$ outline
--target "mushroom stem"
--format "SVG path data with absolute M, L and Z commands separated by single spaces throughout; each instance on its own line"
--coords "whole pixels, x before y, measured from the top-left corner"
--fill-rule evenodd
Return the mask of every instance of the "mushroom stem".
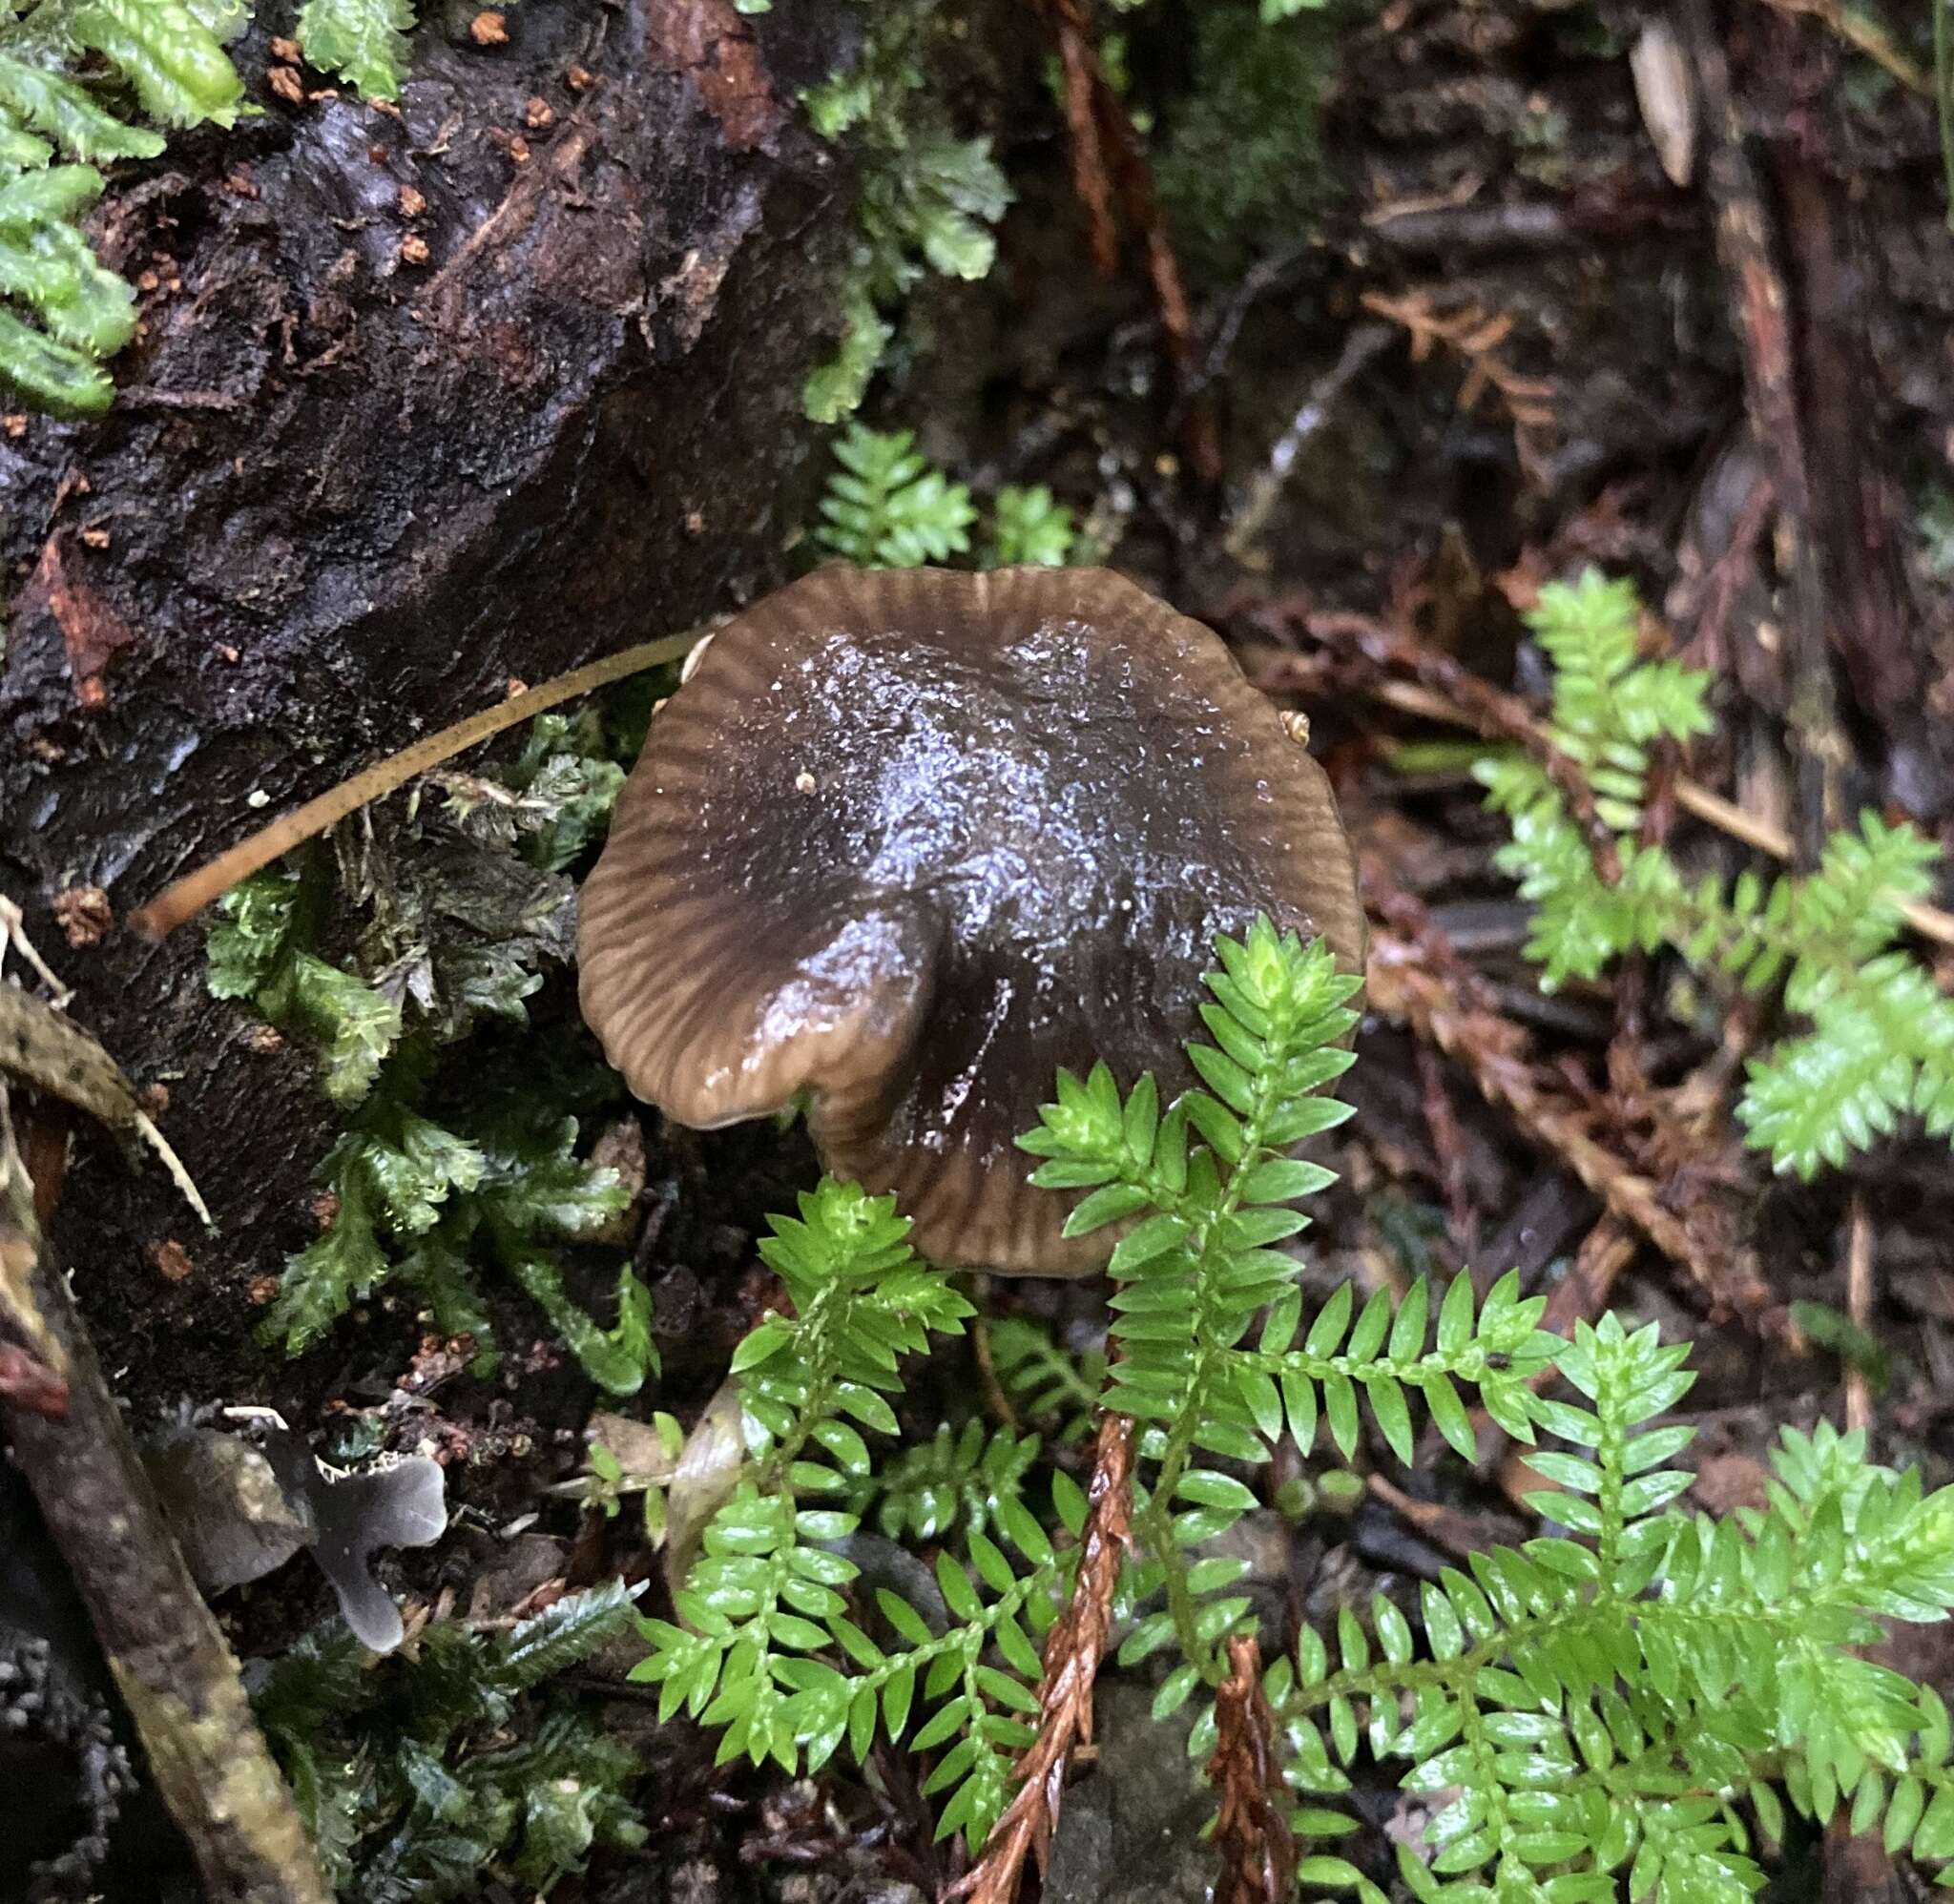
M 562 702 L 686 655 L 707 631 L 698 628 L 636 645 L 529 688 L 440 731 L 366 768 L 256 833 L 170 886 L 155 900 L 130 915 L 129 923 L 143 938 L 159 942 L 184 921 L 242 880 L 347 816 L 472 746 Z

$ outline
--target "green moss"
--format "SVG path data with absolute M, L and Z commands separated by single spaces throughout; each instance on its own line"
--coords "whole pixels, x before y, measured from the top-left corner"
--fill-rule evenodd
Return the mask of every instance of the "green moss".
M 1321 140 L 1320 102 L 1336 70 L 1339 48 L 1351 17 L 1348 8 L 1333 7 L 1265 26 L 1251 0 L 1212 0 L 1198 10 L 1191 58 L 1192 87 L 1185 99 L 1164 112 L 1165 135 L 1155 161 L 1155 180 L 1182 259 L 1195 275 L 1224 278 L 1255 257 L 1298 241 L 1325 199 L 1333 176 Z

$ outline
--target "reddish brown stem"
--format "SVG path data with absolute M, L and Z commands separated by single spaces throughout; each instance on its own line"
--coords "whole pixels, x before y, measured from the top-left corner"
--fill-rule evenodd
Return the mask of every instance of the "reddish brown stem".
M 1281 1800 L 1282 1783 L 1273 1742 L 1274 1721 L 1261 1688 L 1258 1646 L 1253 1635 L 1237 1635 L 1228 1642 L 1230 1673 L 1215 1697 L 1217 1742 L 1207 1770 L 1219 1798 L 1215 1838 L 1222 1861 L 1215 1894 L 1216 1904 L 1288 1904 L 1295 1892 L 1297 1854 Z
M 1039 1698 L 1041 1714 L 1037 1739 L 1018 1763 L 1018 1792 L 991 1831 L 975 1865 L 946 1894 L 944 1904 L 1013 1904 L 1028 1855 L 1043 1873 L 1062 1802 L 1067 1761 L 1074 1748 L 1091 1742 L 1093 1723 L 1092 1690 L 1112 1625 L 1113 1598 L 1124 1556 L 1130 1547 L 1134 1430 L 1129 1418 L 1101 1413 L 1078 1568 L 1071 1599 L 1047 1639 Z

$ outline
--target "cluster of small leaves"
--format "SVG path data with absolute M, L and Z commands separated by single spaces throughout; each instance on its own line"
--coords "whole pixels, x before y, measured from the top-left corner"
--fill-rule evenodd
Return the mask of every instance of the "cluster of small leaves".
M 852 424 L 833 446 L 839 469 L 831 475 L 820 505 L 821 521 L 814 537 L 828 551 L 867 568 L 908 568 L 941 562 L 969 549 L 969 530 L 978 516 L 966 485 L 950 483 L 915 449 L 912 432 L 882 433 Z
M 309 64 L 336 73 L 367 98 L 390 100 L 398 98 L 411 52 L 406 36 L 416 25 L 415 0 L 305 0 L 297 16 L 296 35 Z
M 1021 1416 L 1039 1429 L 1050 1445 L 1063 1447 L 1082 1441 L 1093 1432 L 1094 1415 L 1105 1381 L 1107 1358 L 1103 1351 L 1091 1351 L 1075 1357 L 1054 1342 L 1049 1329 L 1025 1317 L 1005 1317 L 990 1326 L 990 1350 L 999 1383 Z
M 675 1604 L 679 1622 L 642 1621 L 651 1650 L 633 1676 L 660 1686 L 660 1718 L 684 1710 L 721 1729 L 718 1759 L 772 1760 L 790 1773 L 821 1766 L 844 1744 L 859 1761 L 880 1737 L 940 1754 L 923 1788 L 941 1801 L 937 1831 L 979 1843 L 1009 1799 L 1012 1762 L 1033 1738 L 1040 1641 L 1056 1616 L 1070 1570 L 1008 1476 L 982 1500 L 987 1530 L 966 1524 L 963 1561 L 944 1549 L 935 1556 L 936 1620 L 884 1585 L 859 1608 L 863 1571 L 850 1554 L 862 1516 L 850 1504 L 875 1467 L 864 1433 L 893 1436 L 899 1424 L 885 1396 L 900 1391 L 899 1357 L 925 1348 L 930 1333 L 959 1335 L 971 1309 L 943 1273 L 917 1261 L 892 1201 L 828 1180 L 801 1199 L 800 1220 L 776 1218 L 761 1253 L 784 1282 L 794 1313 L 763 1318 L 736 1353 L 750 1462 L 733 1497 L 714 1515 Z M 1073 1533 L 1084 1523 L 1084 1498 L 1060 1477 L 1054 1504 Z M 961 1492 L 946 1518 L 970 1520 Z
M 1636 659 L 1637 605 L 1632 587 L 1588 572 L 1577 583 L 1548 586 L 1528 621 L 1555 667 L 1550 735 L 1589 775 L 1601 817 L 1619 836 L 1620 880 L 1612 885 L 1598 876 L 1588 841 L 1543 768 L 1510 755 L 1482 761 L 1476 772 L 1512 831 L 1497 860 L 1535 908 L 1528 953 L 1544 965 L 1544 984 L 1594 977 L 1625 951 L 1668 948 L 1699 971 L 1721 974 L 1750 992 L 1780 990 L 1785 1009 L 1810 1023 L 1752 1062 L 1738 1113 L 1752 1144 L 1770 1150 L 1775 1167 L 1807 1176 L 1867 1147 L 1910 1112 L 1934 1135 L 1954 1134 L 1954 1004 L 1920 961 L 1898 945 L 1905 904 L 1932 892 L 1939 850 L 1909 825 L 1888 826 L 1872 813 L 1830 838 L 1816 871 L 1766 880 L 1749 870 L 1729 883 L 1711 874 L 1692 881 L 1665 849 L 1636 839 L 1651 746 L 1660 738 L 1679 743 L 1709 730 L 1708 674 L 1672 662 Z
M 560 1245 L 592 1241 L 614 1220 L 629 1200 L 613 1169 L 594 1168 L 577 1153 L 578 1121 L 525 1100 L 454 1109 L 439 1123 L 414 1107 L 416 1065 L 403 1062 L 356 1114 L 321 1167 L 332 1199 L 331 1215 L 318 1238 L 289 1259 L 260 1334 L 294 1356 L 318 1342 L 353 1304 L 393 1279 L 408 1288 L 444 1335 L 473 1338 L 475 1374 L 488 1376 L 497 1364 L 495 1329 L 478 1290 L 479 1268 L 491 1265 L 517 1285 L 544 1314 L 592 1379 L 613 1396 L 634 1395 L 656 1365 L 648 1293 L 627 1265 L 616 1273 L 614 1323 L 603 1327 L 568 1292 Z
M 630 1595 L 613 1583 L 565 1599 L 501 1634 L 475 1633 L 459 1621 L 430 1625 L 405 1651 L 376 1662 L 338 1623 L 306 1635 L 264 1671 L 254 1693 L 254 1708 L 292 1786 L 328 1882 L 348 1904 L 428 1904 L 480 1894 L 492 1874 L 540 1895 L 581 1869 L 595 1847 L 635 1848 L 647 1835 L 627 1794 L 638 1772 L 631 1754 L 570 1702 L 551 1696 L 549 1683 L 630 1628 Z
M 612 810 L 624 782 L 625 770 L 610 754 L 601 714 L 588 706 L 573 714 L 545 714 L 532 720 L 521 753 L 489 779 L 457 775 L 446 776 L 448 814 L 474 838 L 513 850 L 525 862 L 546 872 L 559 872 L 574 863 L 608 829 Z
M 820 506 L 821 521 L 814 532 L 816 542 L 829 552 L 867 568 L 908 568 L 942 562 L 970 552 L 970 531 L 979 515 L 967 486 L 950 482 L 915 448 L 912 431 L 882 433 L 852 424 L 833 446 L 839 469 L 831 475 Z M 985 568 L 1011 565 L 1062 566 L 1071 554 L 1074 539 L 1071 511 L 1042 486 L 1001 488 L 996 498 L 992 538 L 984 555 Z
M 1329 1639 L 1311 1629 L 1264 1687 L 1284 1738 L 1306 1883 L 1382 1896 L 1351 1864 L 1320 1848 L 1357 1826 L 1331 1804 L 1362 1759 L 1406 1762 L 1405 1790 L 1443 1796 L 1420 1847 L 1400 1848 L 1403 1880 L 1423 1904 L 1601 1904 L 1621 1894 L 1671 1904 L 1741 1904 L 1764 1883 L 1747 1813 L 1772 1842 L 1783 1832 L 1782 1784 L 1798 1811 L 1822 1821 L 1848 1806 L 1853 1826 L 1938 1859 L 1954 1851 L 1945 1716 L 1937 1697 L 1853 1650 L 1884 1637 L 1881 1620 L 1939 1621 L 1954 1602 L 1954 1491 L 1924 1498 L 1917 1471 L 1902 1476 L 1866 1461 L 1862 1437 L 1785 1432 L 1767 1505 L 1716 1521 L 1674 1507 L 1691 1476 L 1671 1464 L 1694 1431 L 1655 1423 L 1690 1386 L 1685 1350 L 1608 1317 L 1561 1346 L 1556 1366 L 1588 1405 L 1536 1398 L 1535 1422 L 1574 1452 L 1529 1452 L 1527 1463 L 1553 1487 L 1528 1499 L 1552 1530 L 1516 1549 L 1485 1550 L 1424 1586 L 1410 1608 L 1378 1594 L 1367 1625 L 1346 1607 Z
M 0 291 L 11 301 L 0 306 L 0 376 L 34 406 L 67 418 L 100 414 L 114 394 L 105 365 L 135 333 L 136 294 L 127 281 L 100 262 L 77 223 L 103 190 L 102 164 L 156 157 L 165 148 L 161 134 L 135 122 L 135 110 L 163 128 L 232 127 L 246 111 L 243 84 L 225 48 L 250 19 L 249 0 L 26 0 L 0 22 Z M 307 57 L 374 97 L 393 98 L 399 92 L 413 14 L 411 0 L 306 0 L 295 30 Z
M 214 998 L 249 1000 L 269 1022 L 285 1029 L 303 1029 L 321 1042 L 323 1089 L 336 1105 L 354 1106 L 365 1097 L 402 1033 L 402 1006 L 352 973 L 309 950 L 311 917 L 318 913 L 318 880 L 274 870 L 245 880 L 223 897 L 207 945 L 207 985 Z
M 1221 938 L 1203 1019 L 1216 1043 L 1187 1047 L 1203 1084 L 1162 1112 L 1152 1078 L 1143 1078 L 1124 1099 L 1104 1065 L 1083 1081 L 1061 1072 L 1057 1098 L 1020 1145 L 1043 1160 L 1033 1183 L 1085 1195 L 1067 1219 L 1070 1234 L 1127 1224 L 1110 1260 L 1116 1291 L 1108 1404 L 1141 1423 L 1135 1532 L 1144 1554 L 1130 1584 L 1136 1601 L 1165 1600 L 1132 1628 L 1119 1656 L 1132 1665 L 1172 1646 L 1181 1655 L 1161 1685 L 1154 1711 L 1163 1716 L 1225 1676 L 1224 1642 L 1248 1620 L 1249 1601 L 1235 1592 L 1247 1563 L 1199 1552 L 1257 1503 L 1249 1485 L 1200 1456 L 1260 1465 L 1285 1430 L 1307 1451 L 1322 1419 L 1346 1459 L 1354 1452 L 1364 1409 L 1402 1460 L 1414 1455 L 1408 1396 L 1416 1393 L 1448 1442 L 1468 1456 L 1474 1444 L 1461 1384 L 1512 1435 L 1529 1434 L 1530 1380 L 1547 1367 L 1554 1343 L 1535 1327 L 1544 1300 L 1519 1296 L 1516 1277 L 1504 1278 L 1478 1306 L 1468 1277 L 1457 1278 L 1435 1308 L 1422 1280 L 1397 1307 L 1382 1290 L 1358 1310 L 1347 1284 L 1303 1328 L 1297 1259 L 1279 1248 L 1307 1223 L 1292 1203 L 1332 1182 L 1331 1172 L 1288 1152 L 1350 1114 L 1322 1089 L 1348 1068 L 1356 980 L 1338 970 L 1326 945 L 1304 943 L 1259 919 L 1242 942 Z M 1205 1754 L 1213 1746 L 1211 1707 L 1196 1719 L 1191 1749 Z
M 0 309 L 0 374 L 35 406 L 62 416 L 96 415 L 108 407 L 114 389 L 103 364 L 128 341 L 135 324 L 135 289 L 99 262 L 77 222 L 104 189 L 97 164 L 156 156 L 165 145 L 160 135 L 133 123 L 117 92 L 126 89 L 148 116 L 167 126 L 232 125 L 239 108 L 242 86 L 220 42 L 243 23 L 243 9 L 225 0 L 41 0 L 0 22 L 0 288 L 12 302 Z
M 857 408 L 894 335 L 889 317 L 926 271 L 973 281 L 988 275 L 995 250 L 991 230 L 1011 197 L 986 138 L 959 138 L 925 73 L 925 51 L 934 27 L 935 0 L 862 6 L 862 42 L 853 65 L 802 94 L 809 121 L 822 137 L 847 140 L 858 169 L 858 235 L 844 299 L 845 334 L 836 359 L 810 374 L 803 394 L 804 412 L 816 423 L 836 423 Z
M 576 1082 L 529 1075 L 522 1089 L 495 1092 L 474 1064 L 452 1107 L 436 1108 L 440 1051 L 485 1020 L 526 1024 L 525 1000 L 542 984 L 541 964 L 568 957 L 572 886 L 560 869 L 587 849 L 606 821 L 622 776 L 588 722 L 543 717 L 511 768 L 496 779 L 450 778 L 447 830 L 405 859 L 406 875 L 364 874 L 377 915 L 364 948 L 371 983 L 310 950 L 333 890 L 317 857 L 301 877 L 274 870 L 228 894 L 209 941 L 208 986 L 217 997 L 246 998 L 272 1023 L 320 1039 L 326 1093 L 351 1115 L 319 1171 L 330 1198 L 322 1234 L 289 1259 L 262 1334 L 295 1356 L 319 1341 L 352 1306 L 392 1279 L 409 1288 L 444 1335 L 474 1338 L 479 1374 L 496 1366 L 495 1334 L 476 1280 L 489 1267 L 513 1281 L 538 1306 L 593 1380 L 613 1395 L 634 1394 L 655 1364 L 646 1292 L 627 1269 L 617 1275 L 614 1322 L 602 1326 L 568 1293 L 561 1245 L 598 1240 L 628 1201 L 614 1171 L 593 1169 L 576 1151 L 580 1122 L 564 1107 Z M 404 1039 L 405 1006 L 416 1020 Z
M 1025 1484 L 1042 1450 L 1037 1434 L 1016 1435 L 1005 1427 L 987 1432 L 983 1422 L 973 1418 L 959 1430 L 942 1422 L 929 1441 L 908 1447 L 858 1480 L 847 1499 L 850 1511 L 865 1519 L 872 1507 L 875 1523 L 886 1538 L 925 1542 L 942 1540 L 960 1527 L 985 1533 L 995 1520 L 1000 1500 L 1021 1502 Z
M 1071 559 L 1077 539 L 1071 507 L 1056 501 L 1047 486 L 1039 485 L 1001 486 L 994 500 L 992 536 L 984 557 L 985 568 L 1022 566 L 1063 567 Z

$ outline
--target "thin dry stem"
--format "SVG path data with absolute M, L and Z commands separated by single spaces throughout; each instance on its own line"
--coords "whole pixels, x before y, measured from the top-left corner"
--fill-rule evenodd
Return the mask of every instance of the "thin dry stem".
M 1124 1556 L 1131 1545 L 1132 1476 L 1134 1443 L 1133 1422 L 1122 1416 L 1101 1413 L 1078 1569 L 1071 1599 L 1048 1637 L 1039 1697 L 1041 1713 L 1037 1739 L 1018 1762 L 1018 1792 L 990 1832 L 975 1865 L 945 1894 L 944 1904 L 1013 1904 L 1028 1855 L 1043 1873 L 1062 1802 L 1067 1760 L 1074 1748 L 1091 1743 L 1093 1724 L 1092 1690 L 1112 1625 L 1113 1598 Z
M 144 938 L 159 942 L 195 914 L 245 879 L 356 811 L 469 748 L 564 701 L 684 656 L 699 641 L 704 630 L 696 630 L 634 647 L 523 691 L 493 707 L 479 712 L 362 771 L 271 824 L 167 888 L 160 896 L 130 916 L 130 925 Z
M 1874 1293 L 1874 1252 L 1872 1225 L 1861 1193 L 1856 1191 L 1851 1200 L 1847 1230 L 1847 1313 L 1856 1329 L 1864 1334 L 1870 1323 Z M 1857 1360 L 1847 1360 L 1844 1376 L 1844 1407 L 1847 1431 L 1865 1431 L 1870 1425 L 1872 1412 L 1866 1373 Z

